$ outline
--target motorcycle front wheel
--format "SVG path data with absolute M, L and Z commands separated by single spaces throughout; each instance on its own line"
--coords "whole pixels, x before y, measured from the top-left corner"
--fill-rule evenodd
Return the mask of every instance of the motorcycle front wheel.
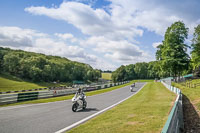
M 83 108 L 81 109 L 86 109 L 87 103 L 85 100 L 83 103 Z
M 77 111 L 78 107 L 77 103 L 74 103 L 72 106 L 72 111 L 75 112 Z

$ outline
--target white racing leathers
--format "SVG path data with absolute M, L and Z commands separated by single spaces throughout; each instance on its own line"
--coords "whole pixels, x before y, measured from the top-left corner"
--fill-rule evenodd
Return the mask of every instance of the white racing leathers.
M 73 104 L 72 107 L 72 111 L 75 112 L 79 109 L 84 109 L 82 110 L 86 109 L 87 104 L 86 100 L 86 96 L 83 92 L 79 93 L 77 91 L 75 95 L 72 99 Z

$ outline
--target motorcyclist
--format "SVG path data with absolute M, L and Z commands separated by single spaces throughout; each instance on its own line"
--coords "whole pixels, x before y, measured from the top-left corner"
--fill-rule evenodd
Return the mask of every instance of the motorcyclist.
M 84 94 L 83 89 L 79 88 L 78 87 L 77 96 L 80 96 L 80 101 L 81 99 L 84 103 L 85 99 L 85 92 Z
M 82 109 L 86 109 L 87 104 L 86 99 L 86 97 L 84 93 L 82 88 L 78 88 L 78 89 L 75 95 L 72 99 L 73 104 L 72 107 L 72 111 L 74 112 L 78 111 L 76 110 L 82 108 Z

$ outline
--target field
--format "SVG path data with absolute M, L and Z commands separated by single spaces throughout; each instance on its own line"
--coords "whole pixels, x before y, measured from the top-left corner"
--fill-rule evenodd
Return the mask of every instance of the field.
M 170 109 L 173 105 L 173 101 L 175 100 L 176 96 L 175 94 L 171 92 L 167 89 L 160 83 L 149 82 L 138 94 L 137 94 L 129 99 L 108 111 L 104 113 L 73 129 L 68 132 L 71 133 L 79 133 L 77 132 L 86 133 L 117 133 L 133 133 L 131 132 L 138 133 L 150 132 L 153 133 L 160 133 L 168 117 L 168 115 L 170 111 Z
M 111 80 L 112 73 L 102 73 L 102 79 Z
M 46 83 L 45 82 L 39 83 L 34 83 L 27 81 L 23 81 L 23 80 L 13 76 L 6 74 L 0 74 L 0 92 L 13 91 L 25 90 L 32 89 L 44 88 L 54 86 L 59 86 L 63 84 Z

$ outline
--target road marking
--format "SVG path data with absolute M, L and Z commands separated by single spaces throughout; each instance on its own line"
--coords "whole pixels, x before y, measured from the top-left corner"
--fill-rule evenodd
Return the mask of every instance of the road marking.
M 85 118 L 75 123 L 60 130 L 54 133 L 62 133 L 75 127 L 82 123 L 83 123 L 88 120 L 104 112 L 109 109 L 110 109 L 119 104 L 128 99 L 134 95 L 135 95 L 147 84 L 145 83 L 137 92 L 126 98 L 108 107 L 100 111 Z

